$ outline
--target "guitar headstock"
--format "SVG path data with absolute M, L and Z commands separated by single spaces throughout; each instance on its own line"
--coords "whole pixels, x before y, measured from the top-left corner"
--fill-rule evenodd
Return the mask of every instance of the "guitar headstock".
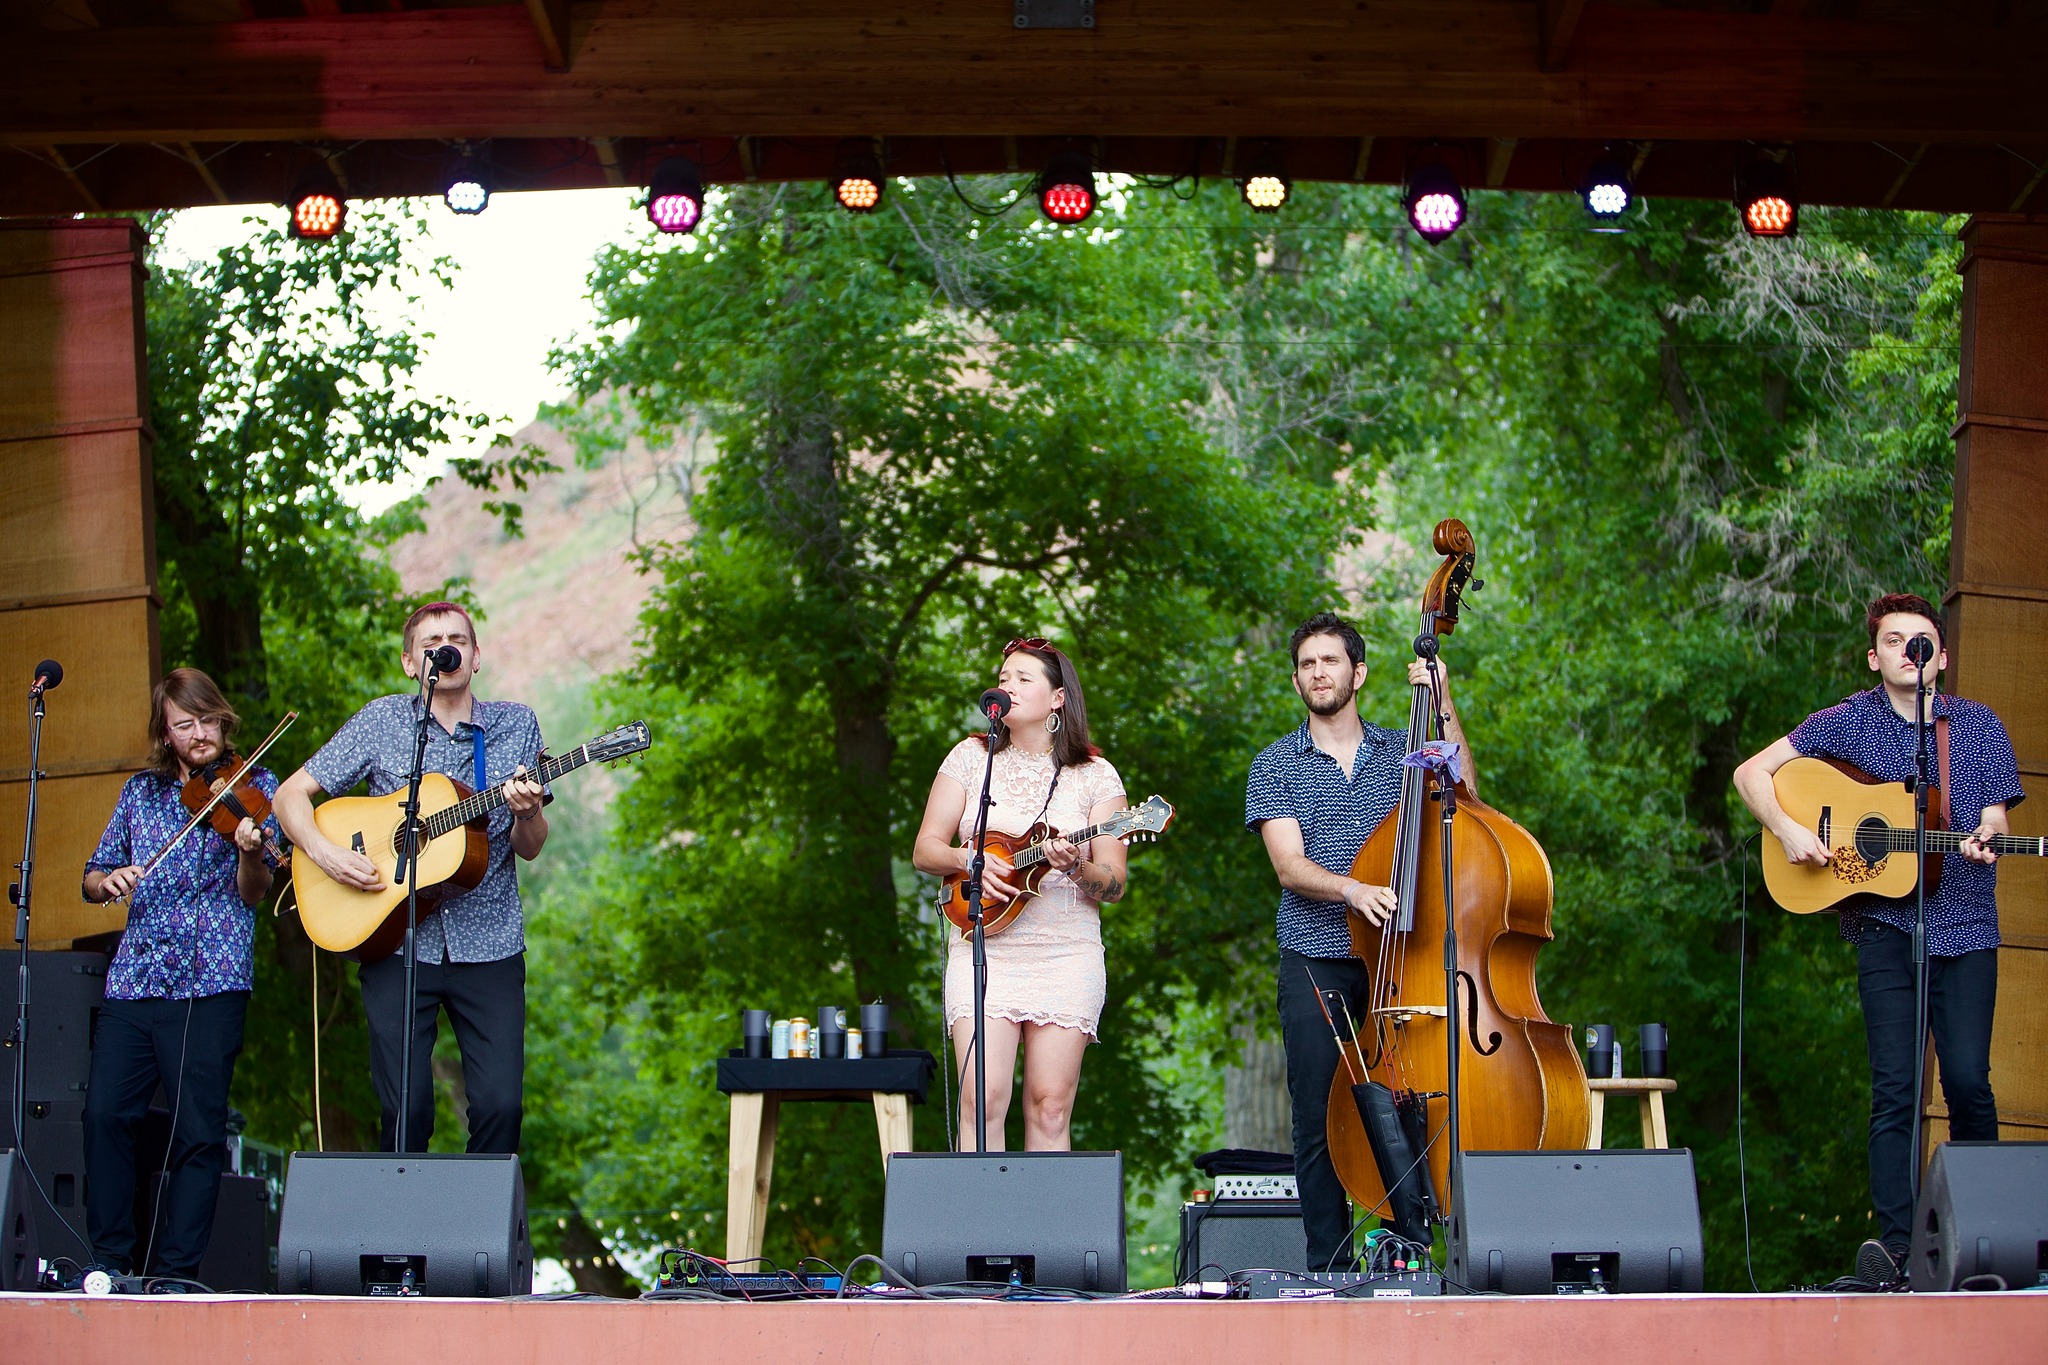
M 1168 827 L 1175 815 L 1173 806 L 1155 793 L 1143 803 L 1119 813 L 1108 822 L 1115 837 L 1128 841 L 1139 839 L 1154 839 Z
M 645 721 L 636 720 L 589 741 L 585 747 L 591 762 L 607 762 L 623 759 L 651 748 L 651 736 Z

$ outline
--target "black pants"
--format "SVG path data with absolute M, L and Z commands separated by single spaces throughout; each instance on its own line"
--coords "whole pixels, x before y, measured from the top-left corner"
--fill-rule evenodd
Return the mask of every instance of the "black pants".
M 1355 958 L 1314 959 L 1282 949 L 1278 969 L 1277 994 L 1292 1106 L 1292 1139 L 1310 1270 L 1349 1269 L 1353 1259 L 1350 1237 L 1352 1221 L 1348 1197 L 1330 1157 L 1327 1134 L 1327 1108 L 1332 1081 L 1340 1063 L 1336 1043 L 1315 991 L 1342 993 L 1355 1019 L 1364 1015 L 1368 979 L 1363 964 Z M 1341 1013 L 1332 1005 L 1332 1011 L 1343 1029 Z
M 1869 1147 L 1870 1188 L 1881 1240 L 1898 1253 L 1907 1250 L 1911 1236 L 1913 1167 L 1912 1122 L 1918 1098 L 1913 1089 L 1915 1060 L 1925 1042 L 1914 1037 L 1916 1002 L 1910 934 L 1866 918 L 1858 944 L 1859 982 L 1871 1072 Z M 1953 1139 L 1997 1140 L 1997 1109 L 1990 1081 L 1989 1053 L 1997 985 L 1997 949 L 1986 949 L 1951 957 L 1928 957 L 1929 1019 Z
M 84 1121 L 88 1234 L 95 1260 L 125 1274 L 136 1271 L 194 1278 L 210 1239 L 226 1154 L 225 1143 L 229 1092 L 235 1063 L 242 1046 L 248 992 L 235 991 L 189 1000 L 104 1000 L 93 1038 Z M 136 1135 L 159 1083 L 163 1085 L 174 1115 L 166 1166 L 167 1180 L 150 1237 L 143 1239 L 142 1254 L 154 1264 L 138 1266 Z
M 412 1053 L 412 1090 L 408 1112 L 408 1151 L 427 1151 L 434 1124 L 431 1058 L 437 1031 L 437 1011 L 446 1009 L 460 1050 L 468 1105 L 469 1153 L 516 1154 L 519 1149 L 523 1108 L 525 970 L 523 953 L 490 963 L 420 963 L 418 970 L 417 1006 L 410 1034 Z M 372 1076 L 382 1109 L 381 1144 L 383 1151 L 395 1151 L 404 1026 L 405 964 L 400 953 L 358 971 L 369 1035 Z

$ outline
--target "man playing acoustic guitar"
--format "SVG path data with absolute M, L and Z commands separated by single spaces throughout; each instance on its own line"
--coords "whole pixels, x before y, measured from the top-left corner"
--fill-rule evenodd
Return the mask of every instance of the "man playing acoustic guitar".
M 1937 692 L 1935 680 L 1947 663 L 1941 618 L 1923 597 L 1889 593 L 1869 605 L 1867 667 L 1879 676 L 1879 685 L 1819 712 L 1738 767 L 1733 778 L 1738 793 L 1795 865 L 1826 866 L 1836 854 L 1782 808 L 1773 780 L 1779 769 L 1799 756 L 1844 760 L 1883 782 L 1911 781 L 1917 773 L 1916 705 L 1947 734 L 1937 746 L 1947 750 L 1945 791 L 1931 796 L 1930 811 L 1945 798 L 1950 828 L 1976 832 L 1943 860 L 1939 888 L 1926 901 L 1929 1017 L 1953 1139 L 1996 1140 L 1997 1112 L 1989 1074 L 1999 935 L 1991 838 L 2008 833 L 2007 808 L 2023 798 L 2014 751 L 2002 722 L 1987 706 Z M 1916 984 L 1912 948 L 1915 906 L 1911 896 L 1901 900 L 1870 900 L 1840 914 L 1841 937 L 1857 945 L 1858 980 L 1871 1072 L 1869 1181 L 1879 1237 L 1865 1242 L 1858 1255 L 1857 1277 L 1880 1288 L 1898 1284 L 1911 1237 L 1915 1060 L 1923 1041 L 1915 1038 Z M 1909 655 L 1916 638 L 1933 647 L 1920 694 L 1920 670 Z
M 395 1150 L 402 1046 L 413 1048 L 407 1129 L 410 1150 L 426 1151 L 434 1120 L 430 1066 L 438 1010 L 446 1009 L 462 1055 L 471 1153 L 517 1153 L 523 1113 L 525 976 L 522 908 L 512 854 L 529 861 L 538 856 L 550 832 L 542 807 L 550 797 L 538 783 L 519 779 L 538 762 L 543 741 L 535 713 L 523 704 L 476 699 L 470 685 L 480 666 L 480 651 L 471 617 L 458 605 L 439 601 L 416 610 L 403 629 L 403 665 L 408 676 L 420 678 L 426 651 L 450 645 L 460 654 L 460 666 L 441 672 L 433 697 L 425 765 L 479 791 L 503 781 L 505 802 L 488 816 L 489 866 L 474 889 L 441 899 L 434 914 L 422 913 L 417 932 L 418 1009 L 409 1030 L 404 1020 L 405 963 L 402 951 L 360 966 L 359 977 L 370 1038 L 372 1075 L 382 1108 L 382 1147 Z M 371 701 L 278 789 L 274 812 L 299 851 L 339 885 L 370 893 L 385 887 L 371 859 L 326 837 L 313 819 L 315 794 L 342 794 L 366 779 L 372 797 L 406 789 L 422 704 L 418 695 L 394 694 Z

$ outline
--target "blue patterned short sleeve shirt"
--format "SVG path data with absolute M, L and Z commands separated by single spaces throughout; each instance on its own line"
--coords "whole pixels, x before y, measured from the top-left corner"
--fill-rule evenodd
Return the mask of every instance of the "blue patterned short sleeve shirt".
M 524 951 L 522 908 L 510 838 L 514 816 L 502 803 L 487 818 L 490 861 L 478 887 L 442 901 L 438 913 L 421 918 L 416 953 L 422 962 L 477 963 L 499 961 Z M 421 703 L 416 695 L 394 694 L 371 701 L 344 725 L 305 765 L 324 792 L 340 796 L 365 781 L 371 796 L 385 796 L 407 786 Z M 458 723 L 453 734 L 431 719 L 424 766 L 475 789 L 473 732 L 484 737 L 486 788 L 504 782 L 517 766 L 537 767 L 543 741 L 535 712 L 521 703 L 472 699 L 472 721 Z
M 1806 718 L 1788 738 L 1802 756 L 1841 759 L 1884 782 L 1903 782 L 1917 774 L 1916 726 L 1894 710 L 1883 687 L 1877 686 Z M 2010 807 L 2023 799 L 2014 749 L 1998 715 L 1982 704 L 1945 694 L 1936 694 L 1934 713 L 1949 718 L 1950 788 L 1948 794 L 1951 828 L 1976 830 L 1985 807 L 2002 803 Z M 1973 862 L 1959 854 L 1944 855 L 1938 892 L 1927 904 L 1928 952 L 1943 958 L 2000 945 L 1996 900 L 1996 866 Z M 1853 941 L 1859 933 L 1862 914 L 1910 934 L 1916 910 L 1912 899 L 1897 902 L 1869 900 L 1841 917 L 1842 936 Z M 1934 738 L 1927 738 L 1932 763 Z
M 1301 825 L 1306 856 L 1326 870 L 1347 875 L 1365 841 L 1400 801 L 1407 733 L 1363 722 L 1363 736 L 1347 776 L 1331 756 L 1315 746 L 1306 719 L 1298 729 L 1264 749 L 1252 764 L 1247 785 L 1245 824 L 1255 833 L 1267 819 L 1289 818 Z M 1279 948 L 1314 958 L 1338 958 L 1351 956 L 1350 931 L 1343 903 L 1315 901 L 1283 888 L 1276 923 Z
M 132 891 L 126 927 L 106 978 L 105 997 L 118 1000 L 197 998 L 253 988 L 253 908 L 243 902 L 238 889 L 239 850 L 211 828 L 194 829 Z M 182 783 L 145 771 L 125 782 L 108 825 L 84 870 L 106 873 L 128 866 L 147 864 L 191 819 L 181 800 Z M 266 796 L 274 796 L 278 779 L 258 766 L 253 779 Z M 280 837 L 273 815 L 263 826 L 273 840 Z

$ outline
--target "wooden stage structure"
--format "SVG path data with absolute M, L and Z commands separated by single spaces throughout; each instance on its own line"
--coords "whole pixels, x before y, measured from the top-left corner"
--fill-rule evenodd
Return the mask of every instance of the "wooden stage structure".
M 549 1365 L 564 1361 L 804 1361 L 827 1365 L 1038 1365 L 1046 1361 L 1117 1361 L 1121 1365 L 1315 1365 L 1371 1357 L 1419 1365 L 1455 1361 L 1462 1365 L 1631 1365 L 1652 1360 L 1668 1365 L 1792 1365 L 1965 1357 L 1974 1365 L 2037 1365 L 2048 1337 L 2048 1293 L 2016 1294 L 1677 1296 L 1518 1298 L 1490 1297 L 1352 1302 L 828 1302 L 775 1304 L 601 1301 L 555 1302 L 415 1299 L 0 1297 L 0 1347 L 10 1365 L 148 1361 L 155 1365 L 214 1365 L 229 1360 L 321 1365 L 400 1360 Z

